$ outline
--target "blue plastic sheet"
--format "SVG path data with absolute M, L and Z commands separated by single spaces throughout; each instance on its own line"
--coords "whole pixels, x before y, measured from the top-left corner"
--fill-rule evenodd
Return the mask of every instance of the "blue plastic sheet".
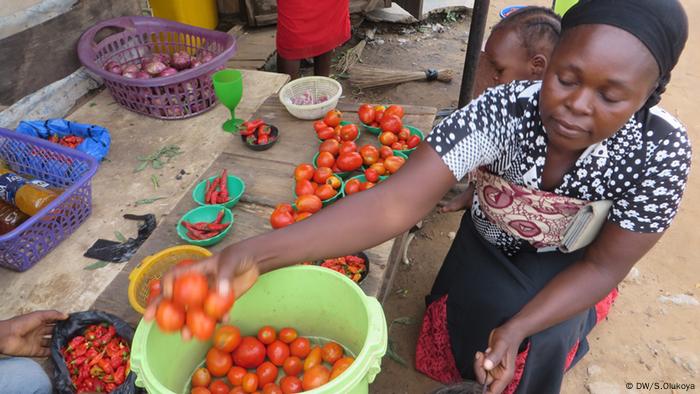
M 88 154 L 100 161 L 106 156 L 109 150 L 111 142 L 111 138 L 108 130 L 102 126 L 72 122 L 64 119 L 51 119 L 49 120 L 41 120 L 21 121 L 16 130 L 16 132 L 44 139 L 48 139 L 55 134 L 61 137 L 72 135 L 84 138 L 83 142 L 74 149 Z

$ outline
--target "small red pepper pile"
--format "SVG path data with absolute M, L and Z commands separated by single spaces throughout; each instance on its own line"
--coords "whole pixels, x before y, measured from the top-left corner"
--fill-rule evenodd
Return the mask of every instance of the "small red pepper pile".
M 366 271 L 366 263 L 364 258 L 352 255 L 331 259 L 325 259 L 321 264 L 322 267 L 332 269 L 345 275 L 357 283 L 361 280 L 362 276 Z
M 229 194 L 227 184 L 228 178 L 228 174 L 226 169 L 224 169 L 219 177 L 215 178 L 213 182 L 207 181 L 205 191 L 205 204 L 211 204 L 213 205 L 226 203 L 229 199 Z
M 230 223 L 222 223 L 224 215 L 224 210 L 222 209 L 218 214 L 214 222 L 203 222 L 191 223 L 186 221 L 182 221 L 182 225 L 188 230 L 187 235 L 190 239 L 197 240 L 204 240 L 209 239 L 218 235 L 232 224 Z
M 75 148 L 83 142 L 84 138 L 82 137 L 71 135 L 63 137 L 59 137 L 57 134 L 53 134 L 47 139 L 51 142 L 53 142 L 69 148 Z
M 84 335 L 79 335 L 71 339 L 67 346 L 60 350 L 70 374 L 72 382 L 78 393 L 87 392 L 103 392 L 110 393 L 125 381 L 130 369 L 129 359 L 130 355 L 130 350 L 127 342 L 116 334 L 115 326 L 105 323 L 97 325 L 90 325 L 85 331 Z
M 246 137 L 246 142 L 251 145 L 265 145 L 274 141 L 276 137 L 271 135 L 272 128 L 261 119 L 257 119 L 255 120 L 243 123 L 239 131 L 241 135 Z

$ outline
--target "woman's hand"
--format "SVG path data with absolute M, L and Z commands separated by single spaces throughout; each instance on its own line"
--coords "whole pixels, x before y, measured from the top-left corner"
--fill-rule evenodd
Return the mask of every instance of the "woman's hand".
M 0 322 L 0 354 L 14 356 L 37 357 L 44 357 L 49 355 L 52 334 L 56 321 L 68 319 L 68 315 L 54 310 L 47 310 L 45 311 L 38 311 L 15 317 L 11 319 Z
M 504 325 L 493 330 L 489 338 L 489 345 L 485 352 L 477 352 L 474 363 L 474 369 L 477 380 L 483 384 L 488 385 L 488 394 L 497 394 L 502 392 L 506 388 L 513 378 L 515 369 L 515 361 L 520 345 L 524 338 L 516 329 Z

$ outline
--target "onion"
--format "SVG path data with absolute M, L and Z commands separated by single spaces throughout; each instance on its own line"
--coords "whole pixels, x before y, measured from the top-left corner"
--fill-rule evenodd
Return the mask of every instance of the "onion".
M 191 68 L 195 68 L 203 64 L 200 60 L 196 59 L 195 59 L 191 61 L 190 69 Z
M 182 70 L 190 67 L 191 61 L 191 56 L 187 52 L 183 51 L 178 51 L 172 55 L 172 66 L 178 70 Z
M 121 74 L 123 75 L 122 76 L 126 78 L 135 79 L 136 77 L 136 72 L 125 72 Z
M 117 64 L 115 64 L 108 68 L 107 69 L 108 72 L 121 75 L 123 72 L 122 67 Z
M 177 74 L 178 72 L 175 68 L 169 67 L 168 67 L 158 74 L 158 77 L 165 77 Z
M 149 79 L 152 77 L 147 72 L 141 71 L 139 71 L 135 73 L 135 78 L 138 79 Z
M 144 65 L 144 70 L 149 74 L 154 76 L 159 74 L 164 71 L 167 67 L 164 63 L 157 61 L 153 61 Z
M 124 67 L 123 68 L 123 73 L 135 73 L 140 71 L 140 65 L 131 64 Z
M 211 52 L 207 51 L 203 51 L 198 54 L 197 59 L 198 60 L 202 63 L 206 63 L 212 60 L 214 56 L 213 56 Z

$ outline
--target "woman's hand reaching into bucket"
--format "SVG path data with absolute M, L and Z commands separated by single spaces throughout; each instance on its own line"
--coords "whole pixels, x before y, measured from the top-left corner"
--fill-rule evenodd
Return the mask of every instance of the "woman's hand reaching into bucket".
M 506 325 L 493 330 L 489 338 L 489 346 L 484 353 L 480 352 L 476 353 L 474 364 L 474 369 L 476 377 L 479 382 L 488 386 L 487 394 L 499 394 L 506 388 L 513 378 L 515 370 L 515 361 L 519 347 L 524 338 L 514 330 L 509 329 Z

